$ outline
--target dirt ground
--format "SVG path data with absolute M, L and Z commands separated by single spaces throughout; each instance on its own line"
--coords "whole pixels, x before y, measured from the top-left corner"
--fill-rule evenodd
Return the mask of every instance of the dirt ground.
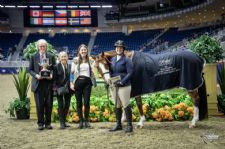
M 107 131 L 115 124 L 111 123 L 91 123 L 93 129 L 83 129 L 81 130 L 77 129 L 77 124 L 71 124 L 70 128 L 60 131 L 58 123 L 53 123 L 54 130 L 49 130 L 37 131 L 36 120 L 18 120 L 10 118 L 4 111 L 12 98 L 17 96 L 17 94 L 13 84 L 11 76 L 0 75 L 0 149 L 9 149 L 16 148 L 21 149 L 52 148 L 56 149 L 76 148 L 138 148 L 146 149 L 144 148 L 169 148 L 173 149 L 178 148 L 188 148 L 193 149 L 197 148 L 206 149 L 220 149 L 225 148 L 225 116 L 219 116 L 210 117 L 206 120 L 198 122 L 197 128 L 191 129 L 188 128 L 188 122 L 166 122 L 162 123 L 154 122 L 146 122 L 144 129 L 135 129 L 132 134 L 125 134 L 124 131 L 115 132 L 115 134 Z M 212 140 L 206 138 L 206 134 L 212 137 L 218 136 L 218 139 Z M 125 122 L 124 127 L 125 129 Z

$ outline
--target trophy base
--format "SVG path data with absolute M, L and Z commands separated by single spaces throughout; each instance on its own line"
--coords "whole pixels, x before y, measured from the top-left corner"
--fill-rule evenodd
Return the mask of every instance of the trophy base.
M 42 71 L 41 70 L 40 75 L 42 79 L 47 79 L 51 78 L 51 74 L 50 71 Z

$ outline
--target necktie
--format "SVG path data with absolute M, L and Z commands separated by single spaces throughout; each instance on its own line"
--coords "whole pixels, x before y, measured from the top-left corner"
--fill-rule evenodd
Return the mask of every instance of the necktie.
M 67 69 L 66 65 L 63 65 L 64 69 L 64 81 L 66 78 Z
M 43 63 L 44 57 L 43 53 L 41 56 L 41 63 Z

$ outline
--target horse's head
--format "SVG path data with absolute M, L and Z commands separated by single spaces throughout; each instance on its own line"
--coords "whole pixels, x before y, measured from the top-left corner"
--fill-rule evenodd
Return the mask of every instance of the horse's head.
M 96 56 L 92 56 L 92 57 L 95 61 L 95 64 L 98 71 L 105 81 L 106 81 L 107 83 L 110 78 L 110 66 L 111 62 L 110 61 L 113 56 L 115 56 L 115 53 L 102 52 L 101 54 L 100 52 L 100 54 Z

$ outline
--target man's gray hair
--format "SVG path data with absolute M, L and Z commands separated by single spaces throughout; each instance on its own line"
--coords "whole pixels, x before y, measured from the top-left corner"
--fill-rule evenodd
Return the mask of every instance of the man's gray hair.
M 43 43 L 47 45 L 45 46 L 48 46 L 48 42 L 44 39 L 39 39 L 36 44 L 37 50 L 40 43 Z

